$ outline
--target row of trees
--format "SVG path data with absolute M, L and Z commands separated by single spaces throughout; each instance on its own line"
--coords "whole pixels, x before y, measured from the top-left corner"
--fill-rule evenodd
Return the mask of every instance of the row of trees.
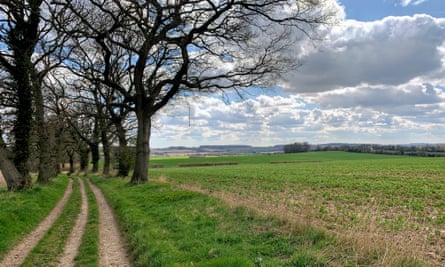
M 308 152 L 311 148 L 310 144 L 307 142 L 295 142 L 295 143 L 284 145 L 283 149 L 284 151 L 284 153 L 293 153 Z
M 110 145 L 117 144 L 119 148 L 119 175 L 127 176 L 131 166 L 134 170 L 131 181 L 137 183 L 147 181 L 150 137 L 153 116 L 168 103 L 200 93 L 210 93 L 241 89 L 252 86 L 268 86 L 284 72 L 298 65 L 289 50 L 296 40 L 308 35 L 314 28 L 326 23 L 333 14 L 327 12 L 323 1 L 303 0 L 222 0 L 148 0 L 144 1 L 128 0 L 0 0 L 0 131 L 0 166 L 10 191 L 30 187 L 29 161 L 33 151 L 38 153 L 38 183 L 45 184 L 60 171 L 58 166 L 67 156 L 72 164 L 74 154 L 79 154 L 81 159 L 88 159 L 88 153 L 92 155 L 93 171 L 98 171 L 99 147 L 103 147 L 105 173 L 110 172 Z M 129 166 L 128 144 L 130 135 L 135 135 L 135 164 Z M 84 167 L 88 162 L 82 161 Z

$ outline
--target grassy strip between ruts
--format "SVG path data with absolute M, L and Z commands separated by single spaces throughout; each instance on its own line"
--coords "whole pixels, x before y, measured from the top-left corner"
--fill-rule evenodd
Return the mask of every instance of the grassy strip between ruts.
M 220 200 L 199 193 L 178 189 L 166 184 L 151 183 L 135 186 L 128 185 L 128 180 L 112 179 L 107 180 L 94 177 L 94 182 L 99 186 L 114 209 L 128 240 L 133 259 L 136 266 L 318 266 L 323 266 L 331 260 L 326 257 L 325 252 L 335 249 L 336 239 L 322 231 L 309 227 L 295 229 L 285 222 L 272 217 L 263 217 L 243 208 L 231 208 Z
M 22 266 L 57 266 L 59 257 L 63 251 L 66 241 L 74 226 L 80 210 L 81 204 L 81 196 L 79 188 L 79 184 L 77 180 L 73 184 L 73 191 L 66 205 L 64 210 L 60 216 L 38 244 L 30 253 Z
M 52 180 L 51 186 L 36 186 L 31 189 L 19 192 L 11 193 L 6 192 L 6 189 L 0 191 L 0 251 L 0 259 L 4 256 L 6 252 L 19 242 L 21 239 L 40 223 L 62 197 L 66 189 L 68 182 L 68 178 L 62 175 Z
M 98 224 L 98 209 L 96 199 L 88 184 L 85 181 L 85 187 L 87 195 L 88 201 L 88 219 L 84 235 L 79 250 L 78 254 L 75 259 L 75 266 L 98 266 L 99 245 L 99 241 L 98 239 L 99 235 Z

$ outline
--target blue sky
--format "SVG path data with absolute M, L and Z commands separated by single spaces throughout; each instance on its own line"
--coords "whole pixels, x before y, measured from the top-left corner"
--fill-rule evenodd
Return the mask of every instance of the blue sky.
M 345 7 L 346 17 L 348 19 L 353 19 L 361 21 L 370 21 L 379 20 L 388 16 L 411 16 L 415 14 L 428 14 L 435 17 L 445 17 L 445 1 L 441 0 L 429 0 L 423 1 L 413 0 L 409 1 L 393 0 L 340 0 L 339 3 Z
M 193 146 L 215 144 L 244 144 L 262 146 L 306 141 L 313 144 L 337 142 L 394 144 L 427 142 L 432 143 L 445 143 L 445 0 L 325 0 L 338 10 L 338 25 L 322 33 L 321 41 L 315 45 L 302 42 L 295 45 L 295 53 L 301 54 L 301 60 L 304 64 L 297 70 L 289 73 L 281 80 L 277 81 L 275 89 L 266 91 L 254 90 L 242 100 L 235 97 L 205 96 L 192 100 L 186 105 L 170 105 L 155 118 L 152 140 L 152 147 Z

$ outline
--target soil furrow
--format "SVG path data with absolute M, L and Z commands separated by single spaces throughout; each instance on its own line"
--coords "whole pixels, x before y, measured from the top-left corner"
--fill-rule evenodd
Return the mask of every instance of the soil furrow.
M 120 232 L 112 210 L 108 204 L 99 188 L 98 188 L 88 180 L 88 183 L 92 190 L 96 198 L 99 212 L 99 266 L 117 266 L 122 267 L 127 266 L 131 266 L 125 247 L 125 242 Z
M 62 212 L 72 192 L 73 186 L 73 182 L 70 178 L 69 184 L 62 198 L 55 207 L 45 219 L 30 233 L 17 245 L 9 251 L 0 263 L 0 266 L 6 266 L 11 267 L 16 266 L 20 266 L 31 251 L 38 243 L 60 215 Z
M 88 203 L 86 195 L 85 187 L 82 179 L 78 178 L 80 185 L 80 189 L 82 201 L 81 208 L 80 212 L 77 218 L 76 223 L 67 241 L 65 246 L 64 251 L 59 261 L 59 267 L 74 266 L 74 259 L 78 252 L 79 247 L 81 243 L 87 222 L 88 216 Z

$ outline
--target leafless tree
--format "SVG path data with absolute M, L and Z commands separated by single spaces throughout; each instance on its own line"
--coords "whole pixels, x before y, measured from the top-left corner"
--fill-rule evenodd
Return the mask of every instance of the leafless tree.
M 323 13 L 323 1 L 305 0 L 162 0 L 137 1 L 133 0 L 78 0 L 64 1 L 60 0 L 55 2 L 63 14 L 58 17 L 71 23 L 61 23 L 64 33 L 71 36 L 74 50 L 81 49 L 94 57 L 100 64 L 94 69 L 96 80 L 120 93 L 119 97 L 129 110 L 135 113 L 138 123 L 136 150 L 136 160 L 131 183 L 140 183 L 148 180 L 148 166 L 152 116 L 178 95 L 186 96 L 193 92 L 210 92 L 241 89 L 252 86 L 267 86 L 278 78 L 280 74 L 296 66 L 288 49 L 296 41 L 294 37 L 310 33 L 312 28 L 325 23 L 331 14 Z M 70 67 L 79 69 L 78 61 L 73 61 Z M 115 75 L 125 73 L 125 76 Z
M 23 0 L 9 1 L 5 0 L 0 2 L 0 75 L 7 78 L 1 85 L 3 91 L 7 97 L 7 101 L 14 110 L 14 124 L 11 132 L 14 143 L 13 164 L 21 175 L 14 179 L 10 179 L 14 184 L 9 188 L 19 189 L 31 186 L 31 179 L 28 168 L 28 160 L 30 156 L 30 136 L 33 123 L 40 125 L 38 142 L 39 152 L 39 170 L 38 183 L 47 184 L 51 175 L 50 168 L 50 149 L 45 117 L 44 94 L 42 83 L 48 73 L 61 62 L 56 61 L 61 57 L 51 57 L 58 53 L 64 53 L 65 49 L 62 44 L 64 39 L 59 37 L 48 22 L 51 20 L 50 7 L 44 0 Z

